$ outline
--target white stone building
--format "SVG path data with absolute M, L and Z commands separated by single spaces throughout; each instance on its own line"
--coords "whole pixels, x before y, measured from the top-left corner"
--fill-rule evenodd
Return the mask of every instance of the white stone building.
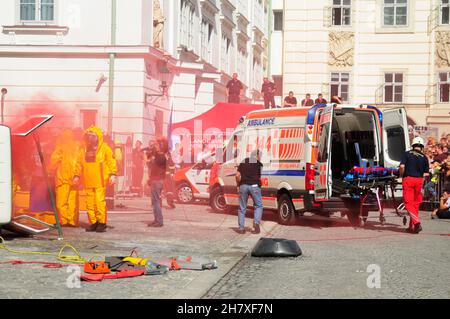
M 268 73 L 268 36 L 269 0 L 174 0 L 164 2 L 163 7 L 166 18 L 165 41 L 164 50 L 179 61 L 184 70 L 175 75 L 170 93 L 171 103 L 173 103 L 175 122 L 189 119 L 206 111 L 218 102 L 226 101 L 226 92 L 225 85 L 231 77 L 232 73 L 236 72 L 246 88 L 244 102 L 259 102 L 261 98 L 260 91 L 264 75 Z
M 314 95 L 322 91 L 327 99 L 333 94 L 338 94 L 351 103 L 375 104 L 381 107 L 405 106 L 410 117 L 419 125 L 431 127 L 439 127 L 440 133 L 450 132 L 450 101 L 449 97 L 450 83 L 450 40 L 449 0 L 318 0 L 314 1 L 300 0 L 293 1 L 284 0 L 283 78 L 285 95 L 290 89 L 302 97 L 308 92 Z
M 152 136 L 165 134 L 169 120 L 170 100 L 161 92 L 170 88 L 174 74 L 181 69 L 175 59 L 152 47 L 153 18 L 153 0 L 95 0 L 3 0 L 0 15 L 0 86 L 9 89 L 5 99 L 5 117 L 10 119 L 23 112 L 39 112 L 49 104 L 58 114 L 59 126 L 86 127 L 94 123 L 106 131 L 114 134 L 115 139 L 125 141 L 129 136 L 134 140 L 143 139 L 145 144 Z
M 283 49 L 284 7 L 284 0 L 273 0 L 270 2 L 269 17 L 269 77 L 271 77 L 277 86 L 276 104 L 281 106 L 283 103 L 283 62 Z
M 236 72 L 246 87 L 246 102 L 259 101 L 262 78 L 267 72 L 268 20 L 269 0 L 94 0 L 3 0 L 0 12 L 0 86 L 9 89 L 5 99 L 5 117 L 10 119 L 26 110 L 40 110 L 46 105 L 57 106 L 63 110 L 58 118 L 65 117 L 60 126 L 86 127 L 94 122 L 105 131 L 114 133 L 115 138 L 123 141 L 131 135 L 133 140 L 142 139 L 145 145 L 152 136 L 166 134 L 172 108 L 174 122 L 190 119 L 206 111 L 218 102 L 226 100 L 225 84 L 230 78 L 231 73 Z M 160 4 L 164 23 L 162 44 L 159 50 L 153 47 L 153 38 L 155 29 L 153 12 L 155 3 Z

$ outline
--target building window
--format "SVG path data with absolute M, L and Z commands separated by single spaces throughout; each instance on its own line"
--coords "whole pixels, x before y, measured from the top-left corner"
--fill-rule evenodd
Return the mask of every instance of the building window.
M 403 73 L 385 73 L 384 96 L 384 103 L 399 103 L 403 102 Z
M 407 22 L 408 0 L 384 0 L 383 9 L 383 16 L 384 26 L 406 26 Z
M 221 64 L 222 70 L 226 73 L 230 74 L 230 57 L 231 45 L 231 41 L 227 36 L 223 35 L 222 34 L 221 55 Z
M 330 97 L 336 96 L 340 97 L 343 102 L 348 102 L 349 98 L 349 73 L 339 73 L 335 72 L 337 73 L 331 73 L 330 92 Z
M 212 37 L 214 28 L 212 24 L 206 20 L 202 20 L 201 33 L 201 58 L 205 61 L 209 63 L 212 63 Z
M 450 72 L 443 72 L 439 74 L 438 90 L 439 94 L 439 102 L 443 103 L 447 103 L 450 102 Z
M 49 21 L 54 21 L 54 17 L 55 7 L 54 0 L 20 0 L 20 21 L 40 21 L 44 22 L 46 21 L 51 22 Z
M 441 0 L 440 13 L 440 21 L 442 25 L 446 25 L 450 24 L 450 0 Z
M 261 61 L 260 62 L 260 57 L 254 57 L 253 60 L 253 74 L 251 75 L 253 78 L 253 88 L 257 88 L 258 92 L 262 85 L 262 79 L 263 75 Z
M 194 43 L 195 21 L 195 10 L 193 6 L 190 2 L 186 1 L 182 1 L 181 4 L 180 21 L 181 19 L 180 36 L 180 44 L 185 46 L 190 49 L 193 49 Z
M 247 64 L 248 58 L 248 54 L 245 50 L 244 48 L 240 47 L 238 51 L 237 71 L 238 75 L 242 82 L 247 83 L 247 68 L 248 62 Z
M 279 10 L 277 11 L 273 11 L 273 15 L 274 23 L 273 30 L 276 31 L 283 31 L 283 11 L 279 11 Z
M 342 25 L 347 26 L 351 24 L 351 0 L 333 0 L 332 13 L 332 25 L 336 26 L 340 26 Z

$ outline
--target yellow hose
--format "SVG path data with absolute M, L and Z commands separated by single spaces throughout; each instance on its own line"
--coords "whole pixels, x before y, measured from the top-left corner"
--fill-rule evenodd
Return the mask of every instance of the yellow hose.
M 5 241 L 3 237 L 0 236 L 0 248 L 7 251 L 11 253 L 29 255 L 33 255 L 52 256 L 56 257 L 56 259 L 62 262 L 72 263 L 83 264 L 88 260 L 82 258 L 80 254 L 75 247 L 70 244 L 66 244 L 62 246 L 58 253 L 54 253 L 34 251 L 26 251 L 16 250 L 9 248 L 5 245 Z M 71 249 L 77 255 L 63 255 L 63 251 L 68 248 Z

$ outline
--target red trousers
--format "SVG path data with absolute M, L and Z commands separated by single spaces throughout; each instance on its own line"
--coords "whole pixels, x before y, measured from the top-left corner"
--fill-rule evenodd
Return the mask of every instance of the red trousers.
M 410 226 L 414 226 L 420 223 L 419 212 L 419 207 L 422 202 L 422 192 L 423 178 L 411 177 L 405 177 L 403 180 L 403 195 L 405 207 L 409 213 L 411 218 L 410 221 Z

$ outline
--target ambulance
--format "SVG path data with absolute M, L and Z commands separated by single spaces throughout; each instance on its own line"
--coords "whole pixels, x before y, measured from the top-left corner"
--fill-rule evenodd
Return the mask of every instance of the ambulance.
M 317 213 L 328 217 L 332 212 L 339 212 L 353 221 L 359 214 L 359 201 L 341 189 L 346 174 L 356 166 L 395 168 L 399 166 L 402 155 L 410 146 L 406 112 L 404 108 L 389 109 L 382 111 L 372 105 L 358 105 L 329 104 L 316 105 L 309 109 L 301 108 L 286 108 L 254 111 L 248 114 L 241 129 L 236 130 L 233 137 L 223 151 L 223 161 L 214 167 L 210 188 L 212 209 L 222 211 L 237 207 L 239 203 L 235 178 L 237 166 L 255 150 L 259 150 L 263 167 L 261 180 L 264 209 L 276 210 L 280 224 L 293 224 L 296 214 L 307 212 Z
M 209 182 L 211 168 L 214 163 L 204 161 L 203 162 L 197 163 L 193 165 L 176 171 L 173 178 L 176 189 L 176 197 L 179 203 L 186 204 L 192 203 L 196 200 L 208 200 L 210 195 L 208 191 L 210 180 Z

